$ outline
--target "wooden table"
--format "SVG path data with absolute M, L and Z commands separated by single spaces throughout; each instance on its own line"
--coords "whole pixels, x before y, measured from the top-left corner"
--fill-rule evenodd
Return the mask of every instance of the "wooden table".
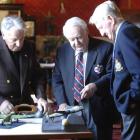
M 85 140 L 91 139 L 93 140 L 93 136 L 92 134 L 89 130 L 78 132 L 47 132 L 43 133 L 41 130 L 41 124 L 42 120 L 40 119 L 28 119 L 28 121 L 24 124 L 20 125 L 20 126 L 8 129 L 6 129 L 0 128 L 0 140 L 40 140 L 57 139 L 72 139 L 76 140 L 81 139 L 87 139 Z

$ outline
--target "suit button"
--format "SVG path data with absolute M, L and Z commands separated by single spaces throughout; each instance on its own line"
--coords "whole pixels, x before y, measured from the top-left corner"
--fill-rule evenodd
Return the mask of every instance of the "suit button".
M 10 82 L 10 80 L 7 80 L 7 84 L 11 83 Z
M 29 81 L 28 83 L 30 86 L 31 82 L 31 81 Z
M 134 103 L 130 105 L 130 108 L 133 109 L 136 107 L 136 103 L 135 105 Z
M 27 54 L 24 54 L 25 57 L 28 57 Z

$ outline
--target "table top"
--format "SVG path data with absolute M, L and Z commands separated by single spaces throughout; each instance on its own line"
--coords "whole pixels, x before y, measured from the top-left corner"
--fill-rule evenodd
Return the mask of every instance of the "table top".
M 16 127 L 10 128 L 4 129 L 6 128 L 0 128 L 0 139 L 3 140 L 6 138 L 6 140 L 14 140 L 18 138 L 20 138 L 20 140 L 22 140 L 28 137 L 28 139 L 31 138 L 32 140 L 35 139 L 47 139 L 45 138 L 49 139 L 51 138 L 57 139 L 55 138 L 59 139 L 62 138 L 60 139 L 71 138 L 92 138 L 92 134 L 89 130 L 78 132 L 61 132 L 63 131 L 59 132 L 58 131 L 56 132 L 42 132 L 42 119 L 23 119 L 22 122 L 25 122 L 20 125 Z

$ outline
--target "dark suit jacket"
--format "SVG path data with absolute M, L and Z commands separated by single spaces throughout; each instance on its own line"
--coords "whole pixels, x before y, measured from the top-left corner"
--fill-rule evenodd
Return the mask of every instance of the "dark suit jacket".
M 6 45 L 4 40 L 0 37 L 0 104 L 6 99 L 10 101 L 15 105 L 15 104 L 26 103 L 31 103 L 32 101 L 30 95 L 31 93 L 35 93 L 37 97 L 37 98 L 44 97 L 45 97 L 44 92 L 44 82 L 42 73 L 40 68 L 36 60 L 34 48 L 33 44 L 25 40 L 24 43 L 24 45 L 22 49 L 19 54 L 19 72 L 17 69 L 8 49 L 8 48 Z
M 94 119 L 98 124 L 101 123 L 105 123 L 112 122 L 113 118 L 113 113 L 115 109 L 114 102 L 113 104 L 113 99 L 109 91 L 110 76 L 111 68 L 112 46 L 112 44 L 102 40 L 91 38 L 90 37 L 88 48 L 88 52 L 86 68 L 85 81 L 86 85 L 91 82 L 95 82 L 98 88 L 98 90 L 95 95 L 91 98 L 89 100 L 90 105 L 90 109 L 89 113 L 93 113 Z M 56 98 L 58 105 L 65 102 L 69 105 L 74 105 L 73 89 L 74 77 L 75 60 L 74 51 L 68 42 L 61 47 L 58 49 L 56 59 L 55 68 L 53 72 L 52 82 L 53 86 L 53 92 Z M 87 100 L 84 100 L 83 103 L 86 103 Z
M 115 45 L 114 57 L 114 63 L 112 77 L 112 93 L 114 97 L 118 110 L 123 113 L 132 113 L 135 109 L 139 108 L 140 110 L 140 29 L 138 28 L 134 25 L 126 21 L 121 25 L 121 26 L 118 33 Z M 115 76 L 115 80 L 114 78 Z

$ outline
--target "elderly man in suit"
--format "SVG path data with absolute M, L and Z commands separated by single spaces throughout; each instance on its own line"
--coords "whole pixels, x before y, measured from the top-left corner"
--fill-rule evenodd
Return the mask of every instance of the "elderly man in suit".
M 4 114 L 7 114 L 13 111 L 14 111 L 14 106 L 20 104 L 26 103 L 31 104 L 33 104 L 33 101 L 30 95 L 31 93 L 36 95 L 39 108 L 40 110 L 43 106 L 44 113 L 46 111 L 47 105 L 45 93 L 45 80 L 42 71 L 39 66 L 39 65 L 36 60 L 35 53 L 35 47 L 33 43 L 26 40 L 25 39 L 25 26 L 24 22 L 21 17 L 15 16 L 7 16 L 2 19 L 1 24 L 1 34 L 2 34 L 0 38 L 0 112 Z
M 114 41 L 113 63 L 112 75 L 111 84 L 112 94 L 114 97 L 115 102 L 118 109 L 121 114 L 123 122 L 122 140 L 140 140 L 140 30 L 138 27 L 131 23 L 127 21 L 123 18 L 119 9 L 116 4 L 112 1 L 105 1 L 105 2 L 98 5 L 90 18 L 90 23 L 95 25 L 100 32 L 102 36 L 106 35 L 108 38 Z
M 89 36 L 88 30 L 86 22 L 78 17 L 73 17 L 68 19 L 63 27 L 63 33 L 66 38 L 69 42 L 64 43 L 57 51 L 55 66 L 53 73 L 52 80 L 53 88 L 53 92 L 56 98 L 56 100 L 59 106 L 59 110 L 65 110 L 68 105 L 76 105 L 78 104 L 83 105 L 84 109 L 83 113 L 83 117 L 88 128 L 91 129 L 94 135 L 95 139 L 100 140 L 112 140 L 112 126 L 116 113 L 117 115 L 116 109 L 114 105 L 113 100 L 109 91 L 110 74 L 111 66 L 112 49 L 112 44 L 108 42 L 90 37 Z M 77 69 L 75 68 L 78 58 L 78 54 L 83 51 L 83 64 L 82 62 L 83 67 L 83 85 L 81 78 L 77 78 L 76 80 L 81 83 L 82 90 L 74 80 L 77 75 Z M 77 99 L 74 95 L 78 96 L 78 90 L 81 96 Z M 80 59 L 80 64 L 82 61 Z M 82 74 L 82 70 L 81 71 Z

